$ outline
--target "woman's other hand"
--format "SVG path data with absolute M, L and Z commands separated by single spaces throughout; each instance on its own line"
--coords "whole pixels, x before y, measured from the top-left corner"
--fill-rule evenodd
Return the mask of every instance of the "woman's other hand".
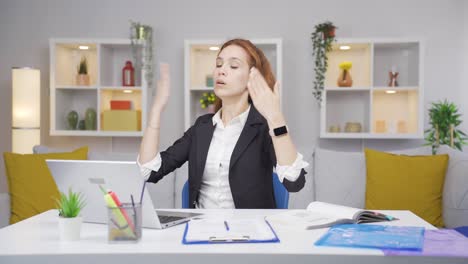
M 279 84 L 277 81 L 272 89 L 269 87 L 262 74 L 254 66 L 250 71 L 249 80 L 247 86 L 251 98 L 255 107 L 260 113 L 268 122 L 271 125 L 275 127 L 282 125 L 284 125 L 284 119 L 280 107 Z

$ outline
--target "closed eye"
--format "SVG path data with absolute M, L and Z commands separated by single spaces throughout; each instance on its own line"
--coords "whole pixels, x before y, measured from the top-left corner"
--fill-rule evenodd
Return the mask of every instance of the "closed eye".
M 223 59 L 219 58 L 217 58 L 216 61 L 216 67 L 218 68 L 222 67 L 223 63 Z

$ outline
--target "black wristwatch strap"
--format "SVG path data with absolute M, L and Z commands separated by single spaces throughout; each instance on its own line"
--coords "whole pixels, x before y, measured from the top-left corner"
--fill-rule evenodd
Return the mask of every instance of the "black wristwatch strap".
M 278 127 L 270 130 L 270 134 L 273 138 L 274 135 L 275 137 L 283 135 L 288 133 L 288 128 L 285 124 L 285 126 Z

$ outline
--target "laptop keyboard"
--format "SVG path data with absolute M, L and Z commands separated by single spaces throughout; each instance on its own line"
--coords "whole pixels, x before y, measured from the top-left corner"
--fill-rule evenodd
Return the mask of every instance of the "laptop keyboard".
M 186 217 L 170 216 L 158 215 L 158 216 L 160 223 L 164 224 L 167 223 L 183 219 L 187 218 Z

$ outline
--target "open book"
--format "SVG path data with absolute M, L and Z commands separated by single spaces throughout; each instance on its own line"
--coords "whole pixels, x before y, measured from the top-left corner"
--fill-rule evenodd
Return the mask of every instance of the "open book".
M 397 218 L 377 212 L 344 206 L 321 202 L 316 201 L 309 204 L 306 210 L 289 210 L 288 212 L 274 216 L 269 217 L 268 219 L 293 223 L 297 226 L 301 226 L 306 229 L 315 229 L 328 227 L 339 224 L 356 224 L 387 221 L 398 220 Z

